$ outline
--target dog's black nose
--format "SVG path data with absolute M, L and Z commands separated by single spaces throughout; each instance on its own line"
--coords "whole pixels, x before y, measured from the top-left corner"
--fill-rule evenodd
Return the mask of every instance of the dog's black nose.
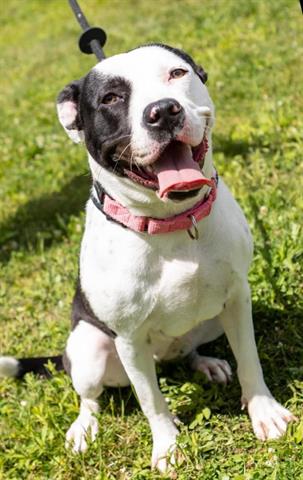
M 146 127 L 153 130 L 163 130 L 172 131 L 176 127 L 182 127 L 184 123 L 185 116 L 183 107 L 175 99 L 169 98 L 165 98 L 158 101 L 148 104 L 143 113 L 143 121 Z

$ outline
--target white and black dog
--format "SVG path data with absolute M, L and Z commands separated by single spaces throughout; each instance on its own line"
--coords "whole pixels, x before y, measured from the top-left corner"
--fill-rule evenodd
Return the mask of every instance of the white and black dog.
M 196 347 L 213 340 L 225 332 L 237 361 L 237 371 L 242 390 L 242 404 L 247 406 L 255 434 L 261 440 L 281 437 L 294 416 L 273 398 L 264 381 L 254 337 L 250 292 L 247 275 L 253 252 L 252 240 L 244 215 L 221 178 L 215 172 L 212 160 L 211 128 L 214 122 L 214 107 L 205 84 L 207 75 L 185 52 L 160 44 L 150 44 L 106 59 L 97 65 L 83 78 L 66 86 L 58 97 L 58 112 L 60 121 L 71 138 L 86 145 L 93 182 L 91 197 L 87 203 L 85 232 L 81 245 L 79 282 L 73 304 L 72 327 L 63 360 L 81 400 L 80 414 L 67 432 L 67 442 L 76 451 L 86 450 L 88 433 L 94 440 L 97 433 L 98 398 L 105 386 L 123 386 L 133 384 L 143 411 L 149 422 L 153 438 L 152 465 L 165 472 L 169 461 L 173 461 L 178 431 L 157 383 L 155 362 L 189 356 L 192 367 L 205 372 L 209 379 L 225 383 L 231 376 L 230 366 L 225 361 L 198 355 Z M 0 374 L 17 376 L 29 370 L 40 370 L 30 361 L 16 360 L 10 357 L 1 357 Z

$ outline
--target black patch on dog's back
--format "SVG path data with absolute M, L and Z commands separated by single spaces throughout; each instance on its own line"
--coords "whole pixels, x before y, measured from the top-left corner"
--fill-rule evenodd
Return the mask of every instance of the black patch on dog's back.
M 88 300 L 85 295 L 81 288 L 80 279 L 78 279 L 75 295 L 74 295 L 72 307 L 71 322 L 72 323 L 71 328 L 73 330 L 76 328 L 80 321 L 86 322 L 94 326 L 113 339 L 117 336 L 115 332 L 110 329 L 105 323 L 99 320 L 92 310 Z M 71 361 L 65 349 L 62 359 L 62 363 L 65 370 L 67 374 L 71 376 L 71 367 L 72 369 Z
M 92 310 L 88 300 L 85 295 L 81 288 L 80 282 L 78 279 L 76 290 L 73 301 L 72 310 L 72 329 L 73 331 L 81 320 L 91 324 L 99 329 L 110 337 L 115 339 L 116 333 L 111 330 L 105 323 L 99 320 Z

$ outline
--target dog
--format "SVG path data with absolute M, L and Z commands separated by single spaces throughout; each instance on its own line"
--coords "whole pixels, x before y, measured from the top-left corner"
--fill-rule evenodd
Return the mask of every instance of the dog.
M 155 362 L 187 357 L 192 367 L 205 373 L 209 380 L 225 383 L 231 379 L 231 369 L 226 361 L 199 355 L 196 347 L 213 340 L 225 332 L 237 362 L 237 372 L 242 391 L 242 405 L 247 407 L 255 435 L 262 440 L 279 438 L 294 416 L 274 399 L 264 381 L 254 336 L 250 290 L 247 275 L 253 252 L 252 238 L 244 214 L 213 166 L 211 133 L 214 122 L 214 107 L 206 86 L 207 74 L 184 51 L 162 44 L 148 44 L 106 59 L 98 64 L 84 77 L 67 85 L 59 95 L 57 106 L 59 119 L 72 141 L 85 143 L 92 177 L 91 195 L 87 203 L 85 230 L 81 245 L 79 279 L 73 303 L 72 326 L 63 358 L 64 365 L 81 400 L 79 415 L 67 432 L 66 441 L 75 451 L 85 451 L 89 434 L 94 440 L 99 429 L 95 414 L 99 411 L 97 400 L 105 386 L 124 386 L 133 384 L 141 407 L 149 422 L 153 439 L 152 466 L 163 472 L 176 460 L 177 427 L 157 384 Z M 38 370 L 39 359 L 34 363 L 3 356 L 0 361 L 0 374 L 18 376 L 29 370 Z

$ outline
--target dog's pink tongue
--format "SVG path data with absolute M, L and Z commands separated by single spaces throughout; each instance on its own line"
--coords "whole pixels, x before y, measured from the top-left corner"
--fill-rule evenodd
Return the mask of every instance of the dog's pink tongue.
M 154 165 L 154 169 L 158 179 L 159 187 L 159 194 L 160 198 L 165 197 L 171 191 L 186 191 L 201 188 L 204 184 L 211 185 L 211 181 L 204 176 L 201 172 L 198 162 L 194 161 L 190 146 L 177 142 L 172 142 L 165 150 L 158 161 Z

